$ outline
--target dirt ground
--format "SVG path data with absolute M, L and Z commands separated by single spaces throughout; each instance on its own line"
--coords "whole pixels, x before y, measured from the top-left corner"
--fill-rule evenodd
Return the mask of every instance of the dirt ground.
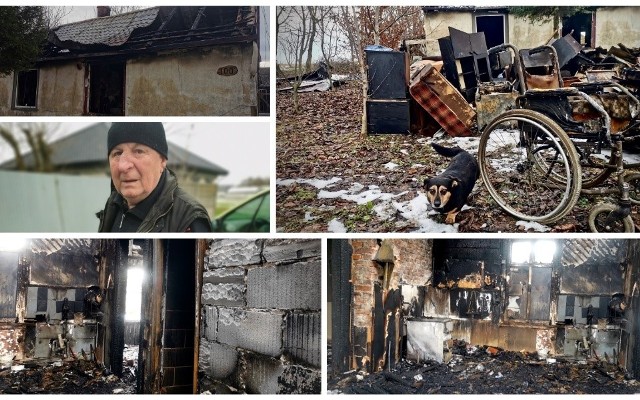
M 333 91 L 300 94 L 300 114 L 294 114 L 291 93 L 277 93 L 277 136 L 276 167 L 277 171 L 276 212 L 278 232 L 522 232 L 534 229 L 516 224 L 517 220 L 504 212 L 493 201 L 479 179 L 467 203 L 471 208 L 458 214 L 456 226 L 445 225 L 443 215 L 430 215 L 423 205 L 417 207 L 415 203 L 426 193 L 422 186 L 425 178 L 435 175 L 447 166 L 448 160 L 435 153 L 430 146 L 431 138 L 413 135 L 382 135 L 361 137 L 360 131 L 362 104 L 361 88 L 357 82 L 350 82 Z M 595 203 L 606 199 L 601 197 L 581 195 L 574 209 L 558 222 L 541 228 L 546 232 L 588 232 L 588 213 Z M 632 206 L 632 215 L 637 231 L 640 227 L 640 217 L 637 206 Z M 437 140 L 444 145 L 454 141 L 443 136 Z
M 451 360 L 447 364 L 430 361 L 419 363 L 404 360 L 390 370 L 369 374 L 358 373 L 353 371 L 328 380 L 328 389 L 330 393 L 359 394 L 621 394 L 640 393 L 640 383 L 626 376 L 617 366 L 597 360 L 572 361 L 557 359 L 539 360 L 535 353 L 503 351 L 495 348 L 469 346 L 462 343 L 454 352 Z

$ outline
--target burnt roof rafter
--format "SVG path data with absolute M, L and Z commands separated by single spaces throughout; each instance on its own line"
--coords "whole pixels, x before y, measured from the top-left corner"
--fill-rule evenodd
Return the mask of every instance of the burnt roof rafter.
M 258 40 L 257 8 L 252 6 L 160 6 L 115 16 L 92 19 L 62 26 L 51 31 L 48 42 L 37 63 L 59 60 L 121 56 L 129 57 L 135 54 L 140 55 L 162 51 L 238 43 L 250 43 Z

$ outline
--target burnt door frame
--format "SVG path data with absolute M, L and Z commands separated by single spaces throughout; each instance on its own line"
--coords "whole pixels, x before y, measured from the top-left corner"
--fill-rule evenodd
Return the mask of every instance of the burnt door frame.
M 352 286 L 351 282 L 351 262 L 353 250 L 347 239 L 329 239 L 328 244 L 328 255 L 329 259 L 328 268 L 330 275 L 330 280 L 332 299 L 332 311 L 331 320 L 332 342 L 332 375 L 336 376 L 351 369 L 351 361 L 353 354 L 350 350 L 351 346 L 351 331 L 350 327 L 351 317 Z
M 196 239 L 196 259 L 195 294 L 195 313 L 194 348 L 194 360 L 193 383 L 193 394 L 197 394 L 198 384 L 199 356 L 200 340 L 201 318 L 201 297 L 204 269 L 204 259 L 208 247 L 207 244 L 207 240 L 201 239 Z
M 141 337 L 138 373 L 137 392 L 146 394 L 159 393 L 161 382 L 161 361 L 162 341 L 164 325 L 163 316 L 165 280 L 165 247 L 162 239 L 153 239 L 145 251 L 145 260 L 149 260 L 147 270 L 150 278 L 149 285 L 143 286 L 142 295 L 141 326 Z

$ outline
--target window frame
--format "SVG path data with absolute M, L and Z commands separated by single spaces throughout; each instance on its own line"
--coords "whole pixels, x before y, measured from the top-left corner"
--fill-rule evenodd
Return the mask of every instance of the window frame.
M 37 111 L 38 109 L 39 85 L 40 81 L 39 77 L 40 69 L 38 68 L 33 68 L 28 70 L 18 71 L 14 72 L 14 78 L 12 100 L 12 109 L 16 110 L 33 111 Z M 20 89 L 20 74 L 32 72 L 35 71 L 35 80 L 36 78 L 35 87 L 35 106 L 18 105 L 18 92 Z

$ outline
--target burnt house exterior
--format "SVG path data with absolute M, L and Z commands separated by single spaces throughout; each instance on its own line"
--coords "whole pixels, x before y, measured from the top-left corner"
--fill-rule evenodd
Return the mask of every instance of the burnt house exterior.
M 607 49 L 620 43 L 630 48 L 638 47 L 640 40 L 640 27 L 637 23 L 640 12 L 640 8 L 632 6 L 606 6 L 590 7 L 570 17 L 551 18 L 533 23 L 528 20 L 515 16 L 508 7 L 482 6 L 423 6 L 425 38 L 424 49 L 427 55 L 432 56 L 440 54 L 438 39 L 449 35 L 448 28 L 450 27 L 470 33 L 483 33 L 487 48 L 504 43 L 510 43 L 521 49 L 537 47 L 550 41 L 551 39 L 571 34 L 578 43 L 591 48 L 601 47 Z
M 205 7 L 161 6 L 110 16 L 102 10 L 104 16 L 60 26 L 50 31 L 47 42 L 33 70 L 16 72 L 0 79 L 0 114 L 21 116 L 44 115 L 70 115 L 149 116 L 158 115 L 245 116 L 258 115 L 259 18 L 258 7 L 240 6 L 209 6 Z
M 354 369 L 373 373 L 391 370 L 403 360 L 411 360 L 420 366 L 426 361 L 448 363 L 459 342 L 477 346 L 491 346 L 502 350 L 535 354 L 541 359 L 576 361 L 594 359 L 625 370 L 628 376 L 636 378 L 640 375 L 640 322 L 638 318 L 640 274 L 640 264 L 637 257 L 640 245 L 636 240 L 574 239 L 541 240 L 524 238 L 516 239 L 437 239 L 333 240 L 329 242 L 329 279 L 330 335 L 332 362 L 329 367 L 334 377 Z M 522 249 L 549 243 L 556 248 L 537 252 Z M 428 372 L 422 376 L 428 381 Z

